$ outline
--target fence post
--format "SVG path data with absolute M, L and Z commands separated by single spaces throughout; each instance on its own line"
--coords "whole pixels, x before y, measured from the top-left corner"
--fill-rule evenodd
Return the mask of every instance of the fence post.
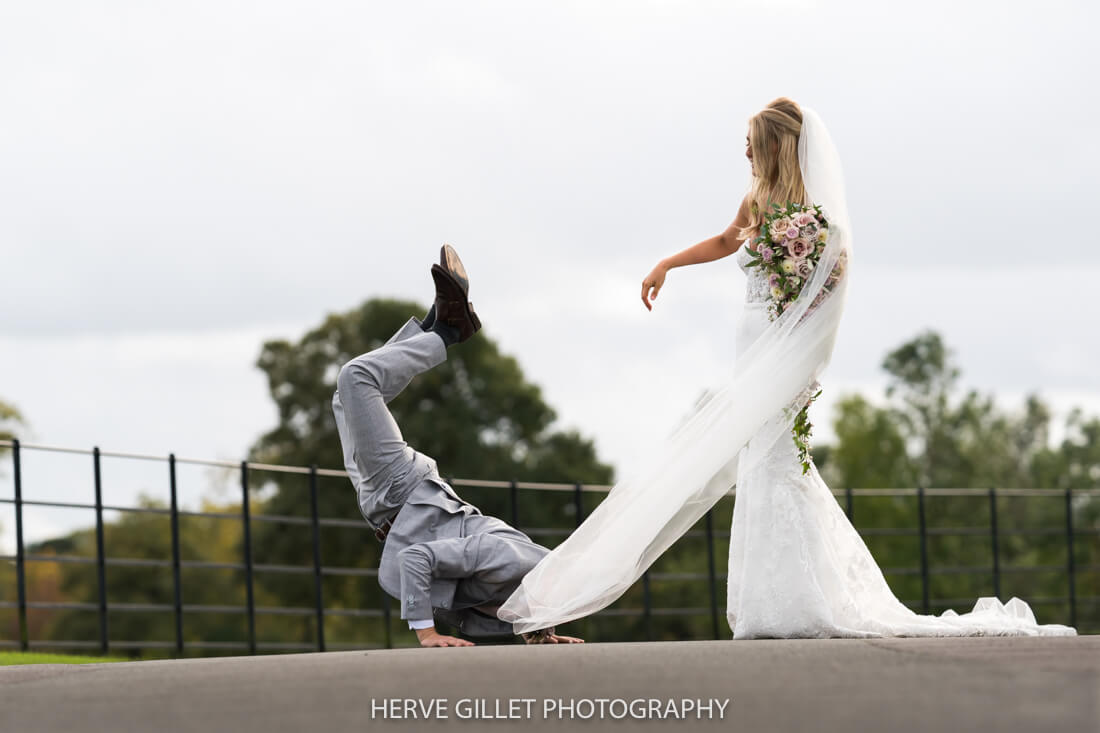
M 13 438 L 12 452 L 14 479 L 16 530 L 16 559 L 19 633 L 21 651 L 29 651 L 29 635 L 27 613 L 26 582 L 25 573 L 25 553 L 22 522 L 23 516 L 20 441 Z
M 511 523 L 514 528 L 519 529 L 518 514 L 518 484 L 516 480 L 512 480 L 509 487 L 510 495 L 511 519 Z
M 713 509 L 706 512 L 705 519 L 705 525 L 707 548 L 710 600 L 713 636 L 715 640 L 720 639 L 717 591 L 716 563 L 714 550 Z
M 317 470 L 316 464 L 310 464 L 309 483 L 311 503 L 313 556 L 314 572 L 317 637 L 317 647 L 320 652 L 325 652 L 324 627 L 324 616 L 322 571 L 318 501 Z
M 576 526 L 579 527 L 583 520 L 582 484 L 578 481 L 575 485 L 574 494 L 575 513 L 576 521 Z
M 253 564 L 251 544 L 249 487 L 248 466 L 247 461 L 241 461 L 240 468 L 241 473 L 242 499 L 243 549 L 246 577 L 246 590 L 247 604 L 249 653 L 253 655 L 257 653 L 255 630 L 255 613 L 253 583 Z
M 102 512 L 102 489 L 100 449 L 94 446 L 93 451 L 96 527 L 97 574 L 99 597 L 99 613 L 100 647 L 101 654 L 107 655 L 109 651 L 109 643 L 108 639 L 109 631 L 107 609 L 108 611 L 105 570 L 104 531 Z
M 998 523 L 996 493 L 996 488 L 990 488 L 988 492 L 990 513 L 990 530 L 992 557 L 992 566 L 994 593 L 995 597 L 999 599 L 1001 595 L 1000 582 L 999 543 Z
M 178 658 L 183 655 L 182 603 L 181 580 L 181 567 L 178 506 L 176 460 L 174 453 L 169 455 L 170 482 L 170 515 L 172 551 L 172 563 L 174 598 L 175 631 L 176 641 L 176 651 Z
M 846 505 L 845 509 L 847 517 L 850 523 L 854 523 L 854 515 L 853 492 L 852 488 L 849 486 L 845 488 L 845 493 Z
M 643 586 L 644 622 L 647 641 L 652 641 L 653 637 L 652 620 L 652 607 L 649 574 L 647 570 L 642 576 L 643 582 Z
M 1076 612 L 1075 561 L 1074 552 L 1074 531 L 1072 513 L 1072 489 L 1065 489 L 1065 510 L 1067 553 L 1067 570 L 1070 610 L 1070 626 L 1076 627 L 1077 623 Z
M 920 550 L 920 563 L 922 594 L 922 610 L 924 614 L 930 613 L 929 592 L 929 578 L 927 552 L 927 535 L 925 511 L 925 493 L 923 487 L 917 487 Z

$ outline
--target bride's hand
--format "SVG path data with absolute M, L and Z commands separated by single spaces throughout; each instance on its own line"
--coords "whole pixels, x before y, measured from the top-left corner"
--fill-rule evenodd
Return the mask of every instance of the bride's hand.
M 642 301 L 648 310 L 652 310 L 652 306 L 651 301 L 655 299 L 665 280 L 668 270 L 662 263 L 658 263 L 643 281 L 641 295 Z

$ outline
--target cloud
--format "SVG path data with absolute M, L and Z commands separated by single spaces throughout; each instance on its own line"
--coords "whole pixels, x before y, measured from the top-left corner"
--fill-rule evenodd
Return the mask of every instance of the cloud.
M 1095 234 L 1052 237 L 1051 226 L 1096 197 L 1100 151 L 1086 125 L 1100 110 L 1092 88 L 1094 5 L 813 3 L 412 3 L 394 4 L 271 2 L 262 4 L 25 3 L 5 9 L 0 36 L 0 397 L 19 404 L 44 442 L 236 458 L 274 418 L 264 383 L 252 364 L 265 337 L 293 338 L 331 312 L 346 310 L 375 295 L 429 301 L 428 265 L 444 240 L 456 244 L 475 277 L 472 295 L 492 336 L 519 359 L 567 424 L 595 437 L 601 453 L 621 466 L 672 423 L 734 358 L 733 324 L 745 291 L 731 261 L 673 272 L 653 314 L 637 302 L 641 279 L 657 259 L 719 232 L 731 222 L 749 179 L 742 143 L 747 119 L 771 98 L 786 94 L 820 111 L 843 154 L 856 246 L 853 287 L 822 404 L 845 384 L 875 385 L 884 353 L 925 327 L 939 328 L 958 353 L 968 383 L 1007 393 L 1038 389 L 1090 399 L 1099 347 L 1080 320 L 1093 310 L 1087 285 L 1100 273 Z M 761 33 L 781 22 L 783 35 Z

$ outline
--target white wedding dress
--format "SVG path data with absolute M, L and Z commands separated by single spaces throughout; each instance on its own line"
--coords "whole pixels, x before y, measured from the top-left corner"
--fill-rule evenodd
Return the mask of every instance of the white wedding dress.
M 916 615 L 896 599 L 866 547 L 815 470 L 803 476 L 790 431 L 797 408 L 804 404 L 829 362 L 845 305 L 854 241 L 839 153 L 817 111 L 803 105 L 798 144 L 799 168 L 807 195 L 829 223 L 826 245 L 798 295 L 774 322 L 765 311 L 769 293 L 757 268 L 749 268 L 747 302 L 737 328 L 738 354 L 728 373 L 668 436 L 657 439 L 568 538 L 542 558 L 498 611 L 498 618 L 512 623 L 516 634 L 548 628 L 595 613 L 621 597 L 659 557 L 737 484 L 730 548 L 728 620 L 736 638 L 925 635 L 1075 634 L 1069 626 L 1037 625 L 1028 605 L 1015 598 L 1003 605 L 995 599 L 981 599 L 970 614 Z M 746 270 L 746 252 L 735 255 Z
M 1074 628 L 1060 625 L 1038 625 L 1028 604 L 1015 597 L 1003 605 L 995 598 L 980 598 L 972 612 L 959 615 L 950 610 L 939 616 L 915 614 L 894 596 L 868 549 L 812 463 L 805 475 L 789 431 L 769 446 L 751 440 L 742 450 L 737 481 L 729 553 L 727 618 L 735 639 L 764 638 L 1013 635 L 1075 635 Z M 742 354 L 769 325 L 767 283 L 760 268 L 748 267 L 749 257 L 743 246 L 734 256 L 747 277 L 746 302 L 736 330 L 737 351 Z

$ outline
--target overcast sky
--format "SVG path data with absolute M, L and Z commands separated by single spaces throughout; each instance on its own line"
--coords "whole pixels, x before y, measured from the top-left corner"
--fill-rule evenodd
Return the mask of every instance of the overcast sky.
M 579 428 L 620 471 L 653 439 L 667 433 L 703 388 L 720 380 L 735 355 L 734 322 L 744 297 L 743 276 L 732 259 L 672 272 L 652 314 L 639 300 L 640 281 L 657 260 L 726 228 L 750 180 L 744 145 L 748 117 L 782 94 L 817 110 L 834 136 L 845 166 L 856 251 L 847 310 L 814 419 L 823 440 L 835 397 L 852 389 L 878 396 L 882 355 L 927 327 L 942 332 L 964 369 L 963 382 L 1014 403 L 1035 390 L 1061 410 L 1077 404 L 1100 413 L 1093 285 L 1100 273 L 1095 217 L 1098 197 L 1096 2 L 1069 2 L 597 2 L 65 2 L 0 3 L 0 398 L 19 407 L 29 420 L 28 440 L 59 445 L 237 460 L 276 417 L 263 376 L 253 365 L 264 339 L 291 338 L 372 296 L 431 300 L 430 264 L 444 240 L 457 246 L 471 275 L 471 294 L 487 333 L 516 358 L 560 414 L 560 426 Z M 26 498 L 91 500 L 89 458 L 27 455 Z M 142 486 L 164 491 L 161 466 L 125 470 L 112 464 L 105 476 L 111 498 L 127 501 Z M 29 539 L 92 521 L 87 511 L 27 510 Z M 10 551 L 13 521 L 9 507 L 0 507 L 0 548 Z M 11 496 L 10 460 L 0 461 L 0 496 Z M 209 477 L 195 475 L 187 501 L 193 501 Z

